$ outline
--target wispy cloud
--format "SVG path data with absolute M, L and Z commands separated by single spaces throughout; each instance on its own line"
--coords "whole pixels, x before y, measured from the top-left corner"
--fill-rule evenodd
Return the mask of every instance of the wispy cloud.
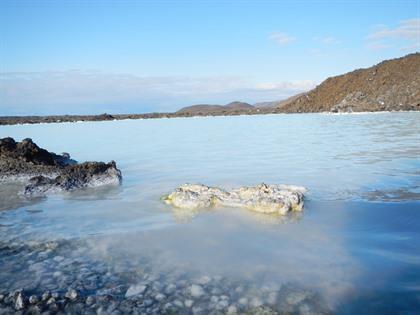
M 374 30 L 367 36 L 368 43 L 368 47 L 374 49 L 383 49 L 396 46 L 398 45 L 402 50 L 414 50 L 420 48 L 420 18 L 415 18 L 401 21 L 397 27 L 391 28 L 385 25 L 380 25 L 376 26 Z
M 316 57 L 324 57 L 328 56 L 328 54 L 322 50 L 318 48 L 312 48 L 308 50 L 308 53 Z
M 420 34 L 420 19 L 411 19 L 407 20 L 401 21 L 399 26 L 393 29 L 383 25 L 378 27 L 378 29 L 370 34 L 367 38 L 377 40 L 387 38 L 392 38 L 412 40 L 419 40 Z
M 296 38 L 291 36 L 286 33 L 282 32 L 275 32 L 269 35 L 269 39 L 272 40 L 281 45 L 287 45 L 295 41 L 296 39 Z
M 327 45 L 340 44 L 341 42 L 341 41 L 334 37 L 330 36 L 320 37 L 321 36 L 317 36 L 313 38 L 313 40 L 319 43 L 325 44 Z
M 367 47 L 372 50 L 380 50 L 385 49 L 390 47 L 390 45 L 382 43 L 381 41 L 372 41 L 367 44 Z
M 0 73 L 0 115 L 25 114 L 41 114 L 90 113 L 107 111 L 111 113 L 125 112 L 170 111 L 177 109 L 183 106 L 199 103 L 217 103 L 222 104 L 234 100 L 240 100 L 251 102 L 281 99 L 308 89 L 312 87 L 311 81 L 299 81 L 268 83 L 255 82 L 250 78 L 234 76 L 192 77 L 171 76 L 165 77 L 137 76 L 139 75 L 107 73 L 96 71 L 70 70 L 66 71 Z
M 311 80 L 299 80 L 299 81 L 277 82 L 272 82 L 260 83 L 256 85 L 256 89 L 265 90 L 275 90 L 292 91 L 296 92 L 305 91 L 313 88 L 316 84 L 316 82 Z

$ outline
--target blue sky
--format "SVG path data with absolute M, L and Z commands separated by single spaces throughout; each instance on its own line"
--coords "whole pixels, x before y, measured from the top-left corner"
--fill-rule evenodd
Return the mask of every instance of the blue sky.
M 401 56 L 420 50 L 420 0 L 348 1 L 252 1 L 248 0 L 226 1 L 126 1 L 68 1 L 2 0 L 0 6 L 0 115 L 83 113 L 165 111 L 196 103 L 225 103 L 235 100 L 251 102 L 277 100 L 309 89 L 329 76 L 340 74 L 358 68 L 370 66 L 382 60 Z

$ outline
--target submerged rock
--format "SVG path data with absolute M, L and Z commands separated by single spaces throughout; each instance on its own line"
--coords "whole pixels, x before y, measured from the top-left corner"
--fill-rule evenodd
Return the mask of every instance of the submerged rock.
M 126 298 L 142 294 L 146 291 L 147 287 L 146 285 L 141 284 L 137 284 L 129 287 L 125 295 Z
M 203 289 L 200 285 L 192 284 L 189 289 L 189 291 L 190 295 L 194 298 L 198 298 L 205 294 L 204 290 Z
M 165 202 L 174 206 L 174 207 L 192 210 L 202 208 L 207 208 L 216 206 L 237 207 L 243 207 L 258 212 L 284 215 L 290 211 L 302 211 L 304 203 L 303 201 L 306 190 L 304 187 L 288 185 L 268 185 L 264 183 L 253 187 L 242 187 L 228 191 L 215 187 L 211 187 L 199 184 L 186 184 L 179 187 L 175 191 L 164 198 Z
M 71 288 L 66 292 L 65 297 L 71 300 L 76 300 L 78 296 L 78 292 L 74 289 Z
M 194 314 L 261 314 L 265 315 L 276 314 L 332 314 L 321 293 L 304 287 L 296 283 L 280 283 L 276 277 L 259 280 L 261 274 L 233 275 L 220 276 L 212 273 L 198 273 L 193 269 L 185 272 L 186 265 L 175 265 L 163 270 L 159 260 L 152 258 L 142 259 L 142 252 L 138 259 L 129 259 L 125 262 L 119 261 L 117 267 L 108 260 L 103 263 L 97 263 L 101 256 L 89 257 L 93 247 L 84 247 L 85 240 L 60 240 L 53 256 L 47 259 L 36 260 L 32 254 L 43 251 L 50 246 L 42 241 L 9 244 L 7 248 L 0 245 L 2 267 L 7 271 L 1 274 L 0 314 L 37 314 Z M 59 278 L 49 276 L 59 269 L 61 273 Z M 26 269 L 37 264 L 42 265 L 42 269 Z M 60 255 L 69 257 L 63 260 L 56 261 L 54 257 L 64 257 Z M 55 288 L 51 291 L 45 291 L 52 283 Z M 274 295 L 272 303 L 267 298 Z
M 24 180 L 29 182 L 25 188 L 24 193 L 28 195 L 40 195 L 51 192 L 66 191 L 87 187 L 93 187 L 108 184 L 119 184 L 121 180 L 121 172 L 118 170 L 114 161 L 109 163 L 99 162 L 87 162 L 79 164 L 66 153 L 59 155 L 48 151 L 39 147 L 30 139 L 25 139 L 20 142 L 16 142 L 12 137 L 0 139 L 0 180 Z
M 39 301 L 38 297 L 35 295 L 31 295 L 29 298 L 29 303 L 32 304 L 37 304 Z
M 26 305 L 26 298 L 22 290 L 19 290 L 14 293 L 14 306 L 16 310 L 22 310 Z

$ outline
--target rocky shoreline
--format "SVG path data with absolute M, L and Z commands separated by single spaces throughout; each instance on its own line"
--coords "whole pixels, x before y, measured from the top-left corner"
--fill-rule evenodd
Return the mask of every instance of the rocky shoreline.
M 16 142 L 12 137 L 0 139 L 0 181 L 23 181 L 26 185 L 22 194 L 31 195 L 45 195 L 43 194 L 64 191 L 68 191 L 88 187 L 93 187 L 111 184 L 118 184 L 122 181 L 121 171 L 116 167 L 116 163 L 112 161 L 108 163 L 100 162 L 89 162 L 79 163 L 71 158 L 67 152 L 60 155 L 53 153 L 39 147 L 29 138 L 25 139 L 20 142 Z
M 227 113 L 223 112 L 207 113 L 173 113 L 169 112 L 165 113 L 128 114 L 117 114 L 111 115 L 107 114 L 95 115 L 65 115 L 43 116 L 0 116 L 0 125 L 43 124 L 41 123 L 91 122 L 108 121 L 129 120 L 150 119 L 173 118 L 211 117 L 240 116 L 266 115 L 271 114 L 290 114 L 313 113 L 316 112 L 290 112 L 284 111 L 274 108 L 257 108 L 249 110 L 240 110 Z M 393 110 L 386 110 L 379 108 L 375 110 L 355 111 L 349 110 L 346 106 L 345 110 L 340 110 L 336 108 L 332 111 L 321 111 L 318 113 L 328 113 L 332 114 L 343 113 L 367 113 L 390 112 L 415 112 L 420 110 L 415 108 L 411 109 Z
M 257 115 L 274 113 L 274 109 L 265 109 L 253 108 L 255 109 L 243 110 L 239 109 L 234 111 L 225 112 L 219 111 L 212 113 L 205 112 L 201 113 L 177 112 L 148 113 L 142 114 L 116 114 L 112 115 L 108 114 L 92 115 L 58 115 L 36 116 L 0 116 L 0 125 L 38 124 L 45 123 L 83 122 L 86 121 L 103 121 L 126 120 L 148 119 L 171 118 L 205 117 L 210 116 L 227 116 L 250 115 Z
M 259 298 L 240 298 L 236 303 L 232 304 L 229 296 L 225 294 L 203 297 L 204 288 L 197 284 L 192 284 L 180 292 L 176 292 L 176 285 L 168 285 L 165 290 L 172 292 L 167 294 L 154 291 L 153 286 L 160 286 L 159 281 L 148 286 L 131 287 L 126 291 L 135 290 L 145 290 L 125 299 L 112 294 L 96 295 L 83 295 L 77 290 L 70 288 L 64 293 L 46 291 L 40 295 L 34 294 L 27 294 L 25 290 L 20 289 L 9 293 L 0 293 L 0 314 L 115 314 L 183 314 L 187 315 L 212 314 L 216 315 L 231 314 L 280 315 L 284 313 L 284 309 L 291 314 L 330 314 L 330 310 L 317 300 L 317 295 L 311 292 L 298 289 L 286 288 L 279 292 L 274 291 L 268 294 L 271 304 L 277 303 L 277 294 L 284 300 L 278 302 L 281 306 L 276 307 L 264 305 L 265 301 Z M 222 292 L 217 288 L 212 289 L 216 292 Z M 182 297 L 182 292 L 189 292 Z M 148 293 L 144 292 L 149 289 Z
M 0 116 L 0 125 L 50 123 L 88 121 L 105 121 L 133 119 L 172 118 L 181 117 L 252 115 L 285 113 L 338 113 L 396 111 L 420 111 L 420 53 L 414 53 L 403 57 L 384 61 L 369 68 L 355 70 L 345 74 L 328 78 L 312 90 L 295 95 L 283 100 L 268 102 L 257 103 L 253 105 L 237 101 L 224 105 L 213 105 L 203 104 L 184 107 L 175 112 L 135 114 L 121 114 L 111 115 L 106 113 L 98 115 L 66 115 L 44 116 Z
M 165 272 L 156 270 L 154 263 L 146 257 L 139 256 L 137 260 L 116 268 L 109 259 L 92 258 L 89 254 L 93 250 L 80 240 L 20 243 L 13 242 L 0 243 L 0 258 L 3 264 L 0 276 L 4 280 L 8 272 L 17 275 L 17 279 L 4 281 L 0 289 L 0 314 L 180 314 L 250 314 L 271 315 L 288 313 L 293 314 L 331 314 L 330 310 L 323 298 L 316 292 L 293 284 L 279 284 L 275 282 L 260 284 L 242 279 L 235 279 L 224 276 L 207 274 L 192 275 L 176 268 Z

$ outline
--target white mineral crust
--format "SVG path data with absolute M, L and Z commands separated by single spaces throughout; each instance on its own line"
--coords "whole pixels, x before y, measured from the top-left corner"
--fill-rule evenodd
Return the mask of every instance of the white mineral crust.
M 164 198 L 165 202 L 172 205 L 177 208 L 192 210 L 219 206 L 223 207 L 240 207 L 249 209 L 257 212 L 284 215 L 291 211 L 302 211 L 304 203 L 303 201 L 306 188 L 298 186 L 288 185 L 268 185 L 263 183 L 259 185 L 251 187 L 242 187 L 228 191 L 215 187 L 211 187 L 199 184 L 185 184 L 179 187 L 173 192 Z

